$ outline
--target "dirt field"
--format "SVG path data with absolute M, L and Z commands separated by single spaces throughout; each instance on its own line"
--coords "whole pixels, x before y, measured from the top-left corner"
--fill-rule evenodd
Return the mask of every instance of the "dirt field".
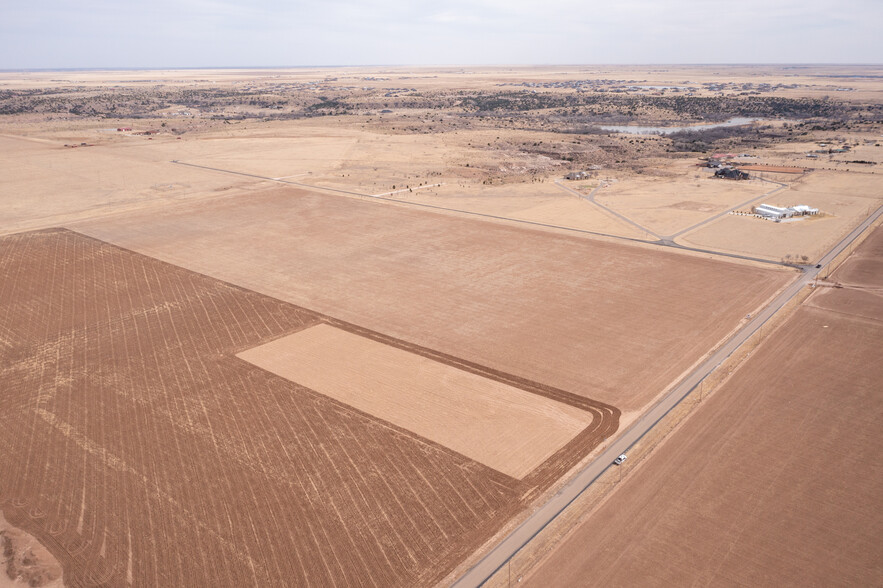
M 789 268 L 634 242 L 657 240 L 634 222 L 693 247 L 774 260 L 819 254 L 883 200 L 875 163 L 883 163 L 880 66 L 549 67 L 323 68 L 240 70 L 0 72 L 0 390 L 0 508 L 10 522 L 43 543 L 62 565 L 69 585 L 425 585 L 445 577 L 497 532 L 512 525 L 595 447 L 631 419 L 796 274 Z M 773 183 L 713 181 L 697 164 L 712 153 L 737 153 L 756 165 L 815 167 L 806 176 L 757 172 L 789 186 L 770 203 L 817 205 L 824 215 L 781 226 L 735 215 L 700 224 L 775 187 Z M 880 273 L 879 262 L 870 259 L 837 278 L 848 287 L 836 291 L 856 316 L 875 317 L 877 290 L 853 284 Z M 263 355 L 286 340 L 302 361 L 260 369 L 236 356 Z M 602 130 L 605 125 L 690 126 L 691 136 L 638 136 Z M 697 126 L 739 115 L 759 122 L 707 135 Z M 849 153 L 806 159 L 819 145 L 851 145 Z M 604 235 L 594 236 L 511 221 L 543 223 Z M 389 194 L 396 204 L 340 193 Z M 350 374 L 385 394 L 369 398 Z M 586 180 L 563 181 L 564 174 L 584 170 Z M 338 334 L 302 346 L 311 333 Z M 828 295 L 813 299 L 820 313 Z
M 832 274 L 831 279 L 835 282 L 854 287 L 858 290 L 863 290 L 870 294 L 883 288 L 883 232 L 877 231 L 866 239 L 859 248 L 854 251 L 847 264 L 843 264 Z
M 286 189 L 215 201 L 213 207 L 185 206 L 167 211 L 78 224 L 78 231 L 412 343 L 629 410 L 640 409 L 791 277 L 790 270 L 766 269 L 648 249 L 565 236 L 354 199 Z
M 244 360 L 378 418 L 392 423 L 520 480 L 592 423 L 591 413 L 513 387 L 325 324 L 321 324 L 238 354 Z
M 878 585 L 883 577 L 883 522 L 879 507 L 883 494 L 879 423 L 883 415 L 880 393 L 883 374 L 879 353 L 883 340 L 883 302 L 878 275 L 862 284 L 858 269 L 870 259 L 883 260 L 883 231 L 878 230 L 837 273 L 854 277 L 854 288 L 823 288 L 815 293 L 698 412 L 640 468 L 627 476 L 613 497 L 586 519 L 528 579 L 527 585 L 794 585 Z M 851 293 L 867 294 L 863 305 L 857 309 Z
M 238 359 L 233 354 L 327 320 L 314 313 L 68 231 L 51 230 L 0 237 L 0 271 L 11 278 L 0 283 L 0 384 L 5 394 L 0 417 L 0 508 L 11 523 L 34 536 L 60 560 L 70 586 L 142 584 L 151 585 L 409 585 L 430 583 L 441 576 L 618 426 L 616 409 L 463 362 L 457 367 L 532 393 L 591 413 L 591 424 L 520 482 L 441 446 Z M 458 361 L 334 320 L 333 325 L 447 363 Z
M 836 285 L 837 289 L 825 288 L 810 300 L 809 304 L 815 308 L 838 312 L 848 309 L 851 314 L 871 320 L 881 320 L 881 297 L 883 297 L 883 231 L 877 230 L 854 252 L 847 262 L 840 266 L 829 278 L 828 282 Z

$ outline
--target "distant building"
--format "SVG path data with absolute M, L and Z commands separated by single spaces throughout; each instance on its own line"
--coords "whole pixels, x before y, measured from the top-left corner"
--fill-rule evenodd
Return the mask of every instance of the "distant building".
M 566 175 L 564 179 L 571 180 L 580 180 L 587 179 L 591 177 L 591 173 L 584 171 L 580 171 L 576 172 L 571 172 Z
M 754 213 L 762 217 L 777 220 L 799 216 L 815 215 L 819 213 L 819 209 L 804 205 L 797 205 L 790 207 L 780 207 L 768 204 L 762 204 L 754 208 Z
M 728 179 L 741 180 L 745 180 L 749 179 L 749 174 L 734 168 L 728 167 L 724 167 L 717 170 L 714 175 L 715 177 Z
M 779 207 L 767 204 L 762 204 L 755 207 L 754 213 L 766 218 L 776 219 L 789 218 L 794 215 L 794 211 L 789 208 Z
M 811 207 L 807 205 L 797 205 L 790 207 L 795 213 L 795 215 L 804 216 L 811 215 L 815 215 L 819 213 L 819 209 Z

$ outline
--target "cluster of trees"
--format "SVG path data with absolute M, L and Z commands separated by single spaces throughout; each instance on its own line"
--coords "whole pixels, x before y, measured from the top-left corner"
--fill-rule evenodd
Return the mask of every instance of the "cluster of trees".
M 538 124 L 546 131 L 587 133 L 602 132 L 595 125 L 643 120 L 656 122 L 715 121 L 737 116 L 808 121 L 812 128 L 794 128 L 792 134 L 798 131 L 847 129 L 856 124 L 874 124 L 883 121 L 883 104 L 864 104 L 837 101 L 827 98 L 792 98 L 772 96 L 715 96 L 653 95 L 572 91 L 466 91 L 410 92 L 393 96 L 381 89 L 366 91 L 330 87 L 328 95 L 316 97 L 314 86 L 291 86 L 256 88 L 218 87 L 180 88 L 161 86 L 150 88 L 73 88 L 0 90 L 0 114 L 35 113 L 69 113 L 74 115 L 135 118 L 153 116 L 159 111 L 174 106 L 201 110 L 226 117 L 255 118 L 298 118 L 304 116 L 335 115 L 393 107 L 408 110 L 446 110 L 467 122 L 486 117 L 489 124 L 527 125 Z M 740 131 L 725 130 L 729 135 L 712 135 L 673 137 L 681 148 L 693 150 Z
M 597 93 L 510 92 L 489 93 L 481 92 L 461 98 L 460 104 L 464 110 L 475 112 L 510 112 L 514 113 L 535 110 L 561 109 L 558 114 L 566 116 L 595 115 L 613 116 L 620 115 L 635 116 L 652 111 L 674 119 L 721 120 L 734 116 L 780 118 L 797 118 L 830 117 L 845 114 L 850 106 L 827 99 L 803 98 L 791 98 L 768 96 L 731 97 L 727 96 L 687 96 L 683 95 L 661 96 Z
M 141 89 L 137 88 L 89 89 L 77 88 L 64 88 L 48 90 L 0 90 L 0 114 L 42 113 L 51 114 L 72 114 L 78 116 L 95 116 L 109 118 L 142 118 L 156 116 L 158 112 L 173 106 L 204 111 L 228 111 L 228 114 L 249 117 L 262 117 L 266 114 L 249 111 L 231 112 L 246 107 L 271 111 L 301 109 L 315 102 L 314 98 L 305 96 L 291 97 L 251 90 L 240 90 L 225 88 L 182 89 L 168 88 Z

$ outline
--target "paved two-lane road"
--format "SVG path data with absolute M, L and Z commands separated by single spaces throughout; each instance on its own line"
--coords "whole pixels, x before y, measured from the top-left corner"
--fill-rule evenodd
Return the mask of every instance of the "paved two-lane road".
M 801 290 L 816 278 L 834 258 L 842 252 L 866 229 L 883 214 L 882 205 L 830 250 L 819 262 L 818 266 L 803 266 L 801 275 L 700 365 L 680 382 L 661 400 L 617 438 L 602 454 L 583 469 L 554 496 L 531 515 L 454 584 L 455 588 L 479 587 L 498 570 L 515 554 L 554 519 L 612 464 L 612 460 L 618 455 L 625 452 L 704 379 L 758 330 L 777 312 Z

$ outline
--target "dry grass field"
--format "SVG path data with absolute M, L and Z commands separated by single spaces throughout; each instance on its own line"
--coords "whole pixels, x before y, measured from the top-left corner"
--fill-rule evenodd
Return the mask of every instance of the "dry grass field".
M 502 371 L 549 385 L 629 411 L 640 409 L 791 278 L 791 270 L 762 268 L 629 245 L 585 239 L 345 197 L 284 188 L 216 201 L 210 208 L 197 204 L 71 225 L 89 235 L 391 336 Z
M 641 240 L 646 238 L 646 233 L 619 219 L 583 198 L 567 191 L 552 181 L 541 183 L 493 185 L 446 185 L 425 190 L 395 194 L 394 199 L 454 210 L 562 227 L 606 235 L 612 235 Z M 564 185 L 576 189 L 585 186 L 586 194 L 599 183 L 595 181 Z
M 641 225 L 662 236 L 672 235 L 727 209 L 758 198 L 775 189 L 776 185 L 759 181 L 735 182 L 713 178 L 713 170 L 694 167 L 693 161 L 683 166 L 674 166 L 669 170 L 670 176 L 665 178 L 638 177 L 608 185 L 599 190 L 596 197 L 597 201 L 612 209 L 624 214 Z
M 487 538 L 530 499 L 617 428 L 618 410 L 485 369 L 481 375 L 547 407 L 551 404 L 584 424 L 522 481 L 507 476 L 422 437 L 236 358 L 234 354 L 325 321 L 315 313 L 64 230 L 47 230 L 0 237 L 0 270 L 9 277 L 0 287 L 3 409 L 0 413 L 0 472 L 0 506 L 11 523 L 38 537 L 63 565 L 68 586 L 141 584 L 148 585 L 410 585 L 431 583 Z M 456 365 L 451 370 L 481 371 L 476 367 L 357 328 L 355 333 Z M 335 320 L 335 329 L 355 328 Z
M 776 223 L 745 216 L 728 215 L 683 236 L 679 241 L 692 246 L 752 255 L 770 259 L 797 258 L 805 254 L 810 262 L 817 260 L 847 232 L 883 203 L 883 181 L 880 176 L 862 173 L 848 174 L 842 171 L 813 171 L 788 185 L 788 189 L 775 194 L 768 203 L 783 206 L 806 204 L 820 209 L 822 215 L 800 219 L 796 222 Z
M 77 219 L 152 206 L 162 206 L 179 200 L 217 194 L 246 187 L 241 179 L 194 169 L 186 169 L 168 163 L 171 153 L 159 153 L 140 144 L 134 145 L 117 144 L 112 146 L 97 144 L 90 147 L 65 148 L 62 141 L 38 140 L 0 135 L 0 151 L 6 164 L 0 182 L 0 207 L 4 211 L 0 234 L 45 227 L 59 226 Z M 101 136 L 87 138 L 90 142 Z M 88 140 L 85 136 L 76 139 Z
M 883 460 L 879 451 L 883 402 L 880 393 L 883 371 L 878 352 L 883 344 L 883 308 L 880 274 L 866 269 L 883 261 L 883 232 L 879 228 L 833 276 L 850 284 L 840 289 L 823 287 L 756 351 L 753 357 L 638 469 L 629 475 L 609 500 L 579 526 L 528 579 L 527 585 L 844 585 L 879 585 L 883 577 L 883 521 L 879 506 L 883 496 Z

